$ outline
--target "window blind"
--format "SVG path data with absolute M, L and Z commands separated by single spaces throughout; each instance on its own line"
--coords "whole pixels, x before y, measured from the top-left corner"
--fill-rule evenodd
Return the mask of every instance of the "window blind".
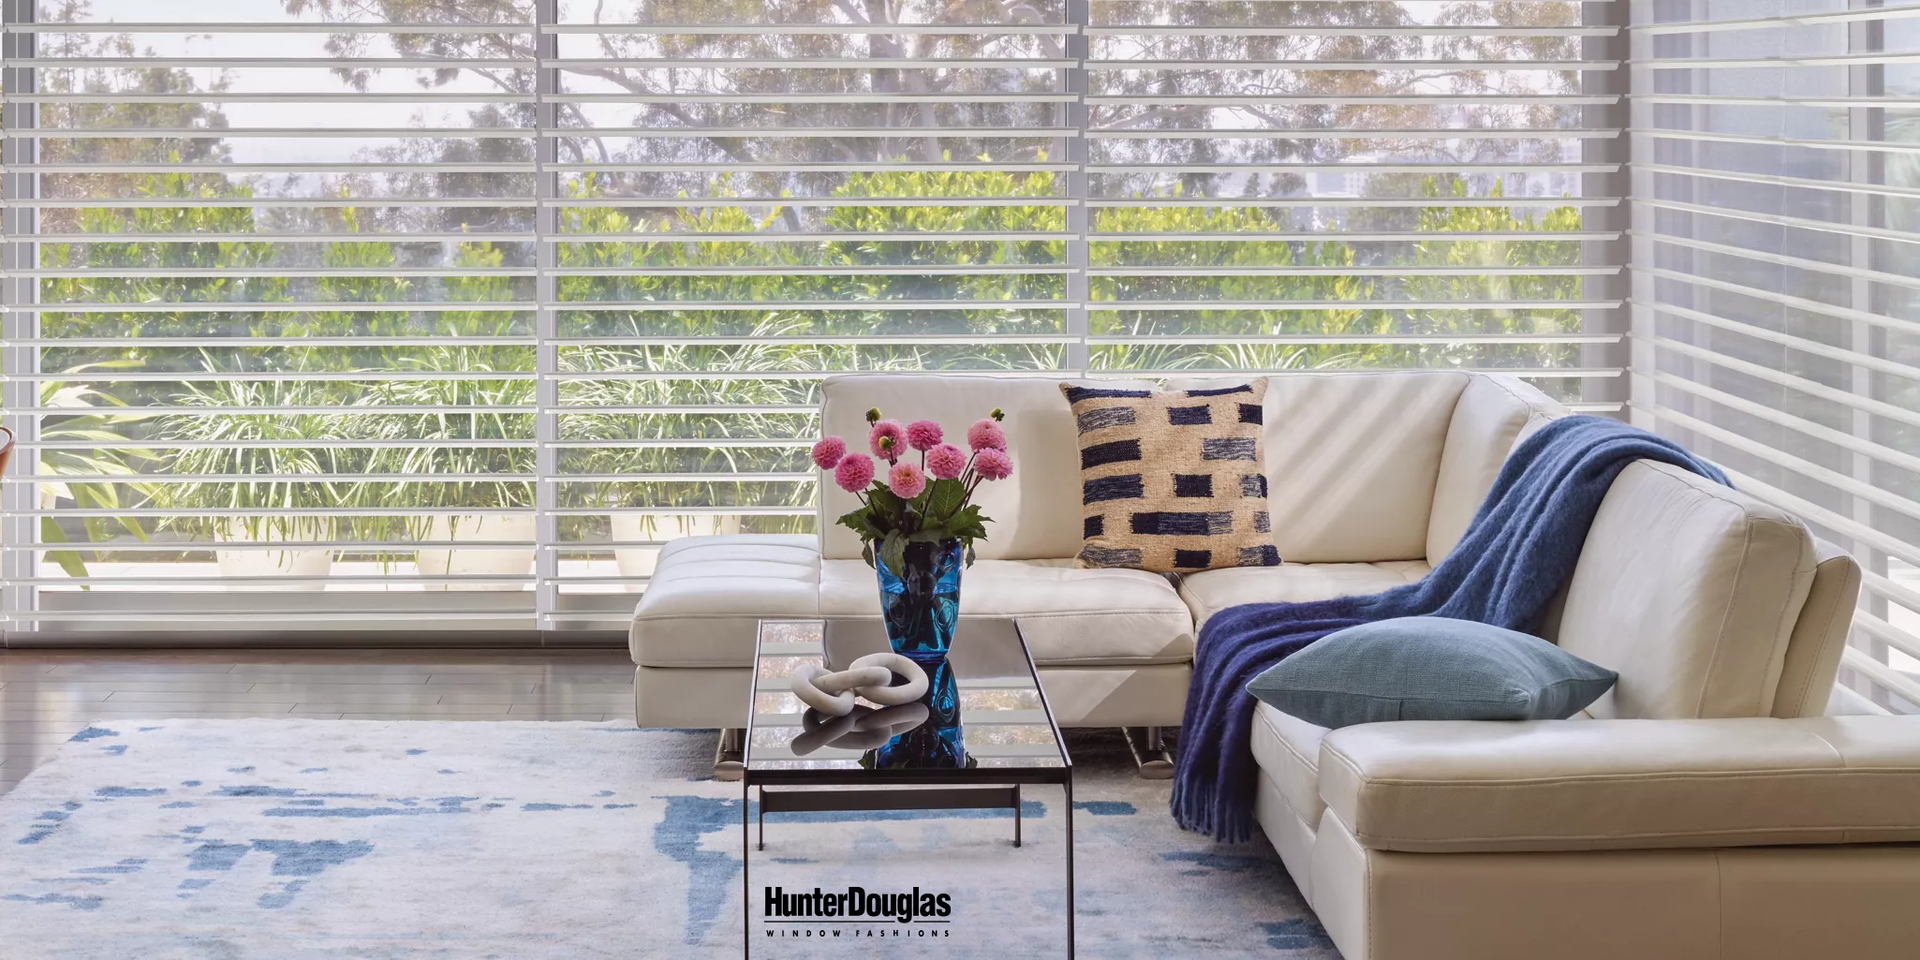
M 1920 47 L 1920 6 L 1838 3 L 1636 1 L 1632 26 L 1634 271 L 1632 410 L 1635 421 L 1675 435 L 1728 467 L 1737 486 L 1807 518 L 1819 534 L 1852 552 L 1866 569 L 1862 602 L 1842 668 L 1843 709 L 1914 712 L 1920 700 L 1920 412 L 1920 371 L 1914 367 L 1920 170 L 1916 165 L 1913 55 Z
M 844 371 L 930 370 L 969 375 L 1123 376 L 1448 366 L 1516 372 L 1584 410 L 1620 407 L 1623 152 L 1615 3 L 1386 0 L 975 3 L 670 0 L 229 0 L 204 4 L 6 2 L 5 411 L 26 449 L 6 483 L 5 596 L 10 631 L 261 629 L 546 631 L 552 636 L 621 626 L 670 539 L 709 532 L 810 532 L 814 489 L 807 458 L 821 378 Z

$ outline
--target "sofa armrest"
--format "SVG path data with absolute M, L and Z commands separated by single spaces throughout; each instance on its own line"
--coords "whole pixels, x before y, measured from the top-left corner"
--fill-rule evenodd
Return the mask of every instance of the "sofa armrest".
M 1545 851 L 1907 841 L 1920 840 L 1920 718 L 1876 716 L 1697 720 L 1578 720 L 1507 723 L 1456 721 L 1363 724 L 1334 731 L 1323 739 L 1319 766 L 1321 798 L 1365 848 L 1417 852 Z

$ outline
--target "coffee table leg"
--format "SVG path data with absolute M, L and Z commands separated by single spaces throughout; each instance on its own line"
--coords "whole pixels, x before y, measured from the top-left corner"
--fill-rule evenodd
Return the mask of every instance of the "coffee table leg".
M 749 873 L 750 855 L 750 838 L 748 826 L 749 786 L 742 780 L 742 841 L 743 941 L 743 960 L 750 958 L 751 948 L 750 923 L 751 903 Z
M 1021 790 L 1020 785 L 1015 784 L 1013 794 L 1013 808 L 1015 812 L 1015 830 L 1014 847 L 1022 847 Z
M 1073 789 L 1070 771 L 1063 785 L 1065 793 L 1065 816 L 1066 862 L 1067 868 L 1066 883 L 1067 925 L 1068 947 L 1067 957 L 1071 960 L 1075 957 L 1075 901 L 1074 890 Z

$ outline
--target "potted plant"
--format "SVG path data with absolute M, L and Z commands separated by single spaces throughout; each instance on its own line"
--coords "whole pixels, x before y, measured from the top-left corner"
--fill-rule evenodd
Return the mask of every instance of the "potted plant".
M 971 500 L 980 483 L 1005 479 L 1013 472 L 998 408 L 966 431 L 971 454 L 943 441 L 940 425 L 924 420 L 905 425 L 882 417 L 878 408 L 868 411 L 870 456 L 848 450 L 843 438 L 828 436 L 813 446 L 812 459 L 820 469 L 831 472 L 835 483 L 860 499 L 862 505 L 836 521 L 854 531 L 863 541 L 863 558 L 877 571 L 883 617 L 894 651 L 938 669 L 947 655 L 957 618 L 961 570 L 973 560 L 973 541 L 984 538 L 989 521 Z M 919 453 L 919 463 L 911 462 L 911 452 Z M 886 464 L 882 475 L 875 461 Z
M 158 528 L 200 539 L 250 543 L 341 540 L 346 521 L 338 515 L 277 512 L 339 507 L 341 487 L 336 481 L 285 479 L 304 474 L 322 477 L 339 473 L 329 451 L 304 445 L 313 438 L 341 436 L 341 415 L 330 413 L 239 413 L 237 409 L 310 406 L 315 401 L 313 384 L 301 380 L 189 382 L 173 402 L 180 408 L 207 407 L 208 413 L 174 412 L 157 418 L 154 438 L 158 447 L 181 444 L 167 454 L 164 482 L 152 482 L 149 501 L 153 506 L 182 513 L 160 518 Z M 216 550 L 215 558 L 222 577 L 297 576 L 319 578 L 329 573 L 334 553 L 328 548 Z M 286 590 L 322 590 L 325 585 L 317 580 L 285 585 Z M 191 510 L 223 511 L 209 516 L 184 513 Z M 247 480 L 249 474 L 268 479 Z

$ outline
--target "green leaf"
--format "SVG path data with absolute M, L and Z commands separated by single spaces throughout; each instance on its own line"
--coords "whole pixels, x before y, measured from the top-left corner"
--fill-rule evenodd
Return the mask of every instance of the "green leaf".
M 901 499 L 884 486 L 877 483 L 868 492 L 869 502 L 873 511 L 883 516 L 895 516 L 901 513 L 904 505 Z
M 905 554 L 908 541 L 906 537 L 897 532 L 888 534 L 883 542 L 880 557 L 888 570 L 898 576 L 905 569 Z
M 89 572 L 85 562 L 77 552 L 61 551 L 48 551 L 45 558 L 55 562 L 70 577 L 83 578 L 88 576 Z M 43 517 L 41 525 L 42 539 L 46 542 L 68 542 L 67 538 L 60 529 L 55 517 Z M 82 591 L 90 591 L 90 585 L 82 584 Z
M 927 502 L 925 512 L 927 516 L 944 520 L 954 515 L 961 507 L 966 495 L 965 486 L 959 480 L 933 480 L 926 495 Z
M 870 568 L 875 568 L 875 557 L 871 540 L 863 543 L 862 558 Z

